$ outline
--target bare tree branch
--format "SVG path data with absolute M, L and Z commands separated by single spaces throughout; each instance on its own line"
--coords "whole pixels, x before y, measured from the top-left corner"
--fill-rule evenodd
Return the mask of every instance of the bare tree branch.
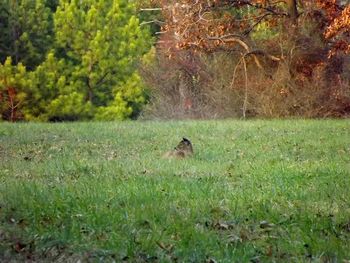
M 162 8 L 144 8 L 140 9 L 140 11 L 160 11 L 164 9 Z
M 147 21 L 140 23 L 140 27 L 141 26 L 154 23 L 157 24 L 161 25 L 164 24 L 165 24 L 165 22 L 155 19 L 154 20 L 148 21 Z

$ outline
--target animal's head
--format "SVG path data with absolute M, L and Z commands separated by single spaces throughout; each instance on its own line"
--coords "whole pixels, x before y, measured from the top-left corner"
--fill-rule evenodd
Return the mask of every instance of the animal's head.
M 188 153 L 193 153 L 193 149 L 192 144 L 187 138 L 183 138 L 180 142 L 176 147 L 175 149 L 178 150 L 184 151 Z
M 188 145 L 192 145 L 190 141 L 191 140 L 186 139 L 188 138 L 183 138 L 181 142 L 185 143 L 183 144 L 190 146 Z

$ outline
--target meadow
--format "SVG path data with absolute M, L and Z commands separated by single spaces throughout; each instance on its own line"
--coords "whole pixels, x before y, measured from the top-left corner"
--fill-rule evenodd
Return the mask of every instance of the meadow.
M 0 262 L 32 260 L 43 262 L 97 262 L 309 262 L 350 262 L 350 120 L 253 120 L 249 121 L 229 120 L 205 121 L 78 123 L 58 123 L 54 124 L 34 123 L 0 123 Z M 192 140 L 195 153 L 191 158 L 181 160 L 161 158 L 162 154 L 176 146 L 183 136 Z

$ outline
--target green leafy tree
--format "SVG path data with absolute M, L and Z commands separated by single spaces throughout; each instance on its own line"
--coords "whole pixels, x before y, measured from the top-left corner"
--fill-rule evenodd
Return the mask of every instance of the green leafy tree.
M 0 119 L 12 121 L 16 121 L 23 118 L 22 114 L 21 109 L 27 107 L 27 96 L 28 90 L 31 85 L 30 81 L 27 76 L 27 72 L 25 67 L 20 63 L 13 65 L 11 57 L 8 57 L 4 63 L 5 64 L 0 64 Z
M 140 58 L 149 50 L 151 43 L 150 33 L 146 27 L 142 28 L 136 15 L 136 7 L 127 0 L 34 0 L 14 1 L 6 0 L 0 4 L 0 31 L 2 35 L 0 42 L 0 57 L 2 64 L 2 84 L 1 96 L 2 102 L 14 98 L 19 104 L 12 110 L 13 116 L 9 117 L 9 106 L 2 103 L 0 111 L 10 119 L 23 118 L 27 120 L 53 121 L 60 120 L 96 119 L 103 120 L 125 119 L 137 115 L 145 101 L 143 85 L 137 71 L 137 65 Z
M 113 100 L 105 107 L 99 107 L 96 114 L 96 120 L 118 120 L 125 119 L 130 117 L 134 117 L 138 114 L 141 109 L 141 105 L 145 103 L 144 93 L 142 89 L 142 82 L 140 76 L 136 73 L 135 73 L 127 79 L 126 82 L 122 83 L 114 88 L 113 92 L 114 96 Z
M 149 49 L 151 42 L 149 31 L 140 28 L 139 21 L 135 15 L 135 7 L 126 0 L 88 0 L 84 1 L 74 0 L 62 0 L 54 16 L 57 47 L 56 54 L 68 70 L 59 70 L 65 80 L 64 88 L 59 87 L 60 93 L 56 100 L 61 98 L 60 103 L 54 103 L 50 109 L 63 109 L 62 104 L 73 105 L 78 102 L 86 102 L 90 108 L 90 113 L 96 110 L 98 119 L 122 119 L 132 116 L 142 102 L 142 84 L 136 72 L 138 59 Z M 82 117 L 89 112 L 84 108 Z
M 28 120 L 53 121 L 86 119 L 92 117 L 92 107 L 91 103 L 85 100 L 84 93 L 79 91 L 74 84 L 67 76 L 70 76 L 73 67 L 65 60 L 56 58 L 53 51 L 48 53 L 46 60 L 33 72 L 30 74 L 31 84 L 31 93 L 28 94 L 27 101 L 31 103 L 31 106 L 25 109 L 25 118 Z
M 0 4 L 0 63 L 4 63 L 7 57 L 10 56 L 14 64 L 21 62 L 28 70 L 32 70 L 44 60 L 46 53 L 51 47 L 53 39 L 53 30 L 52 10 L 49 8 L 54 8 L 55 4 L 54 1 L 44 0 L 23 0 L 19 1 L 9 0 L 2 0 Z

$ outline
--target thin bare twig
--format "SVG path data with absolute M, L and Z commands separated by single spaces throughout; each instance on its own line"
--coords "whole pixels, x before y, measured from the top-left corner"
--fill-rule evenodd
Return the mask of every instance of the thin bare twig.
M 165 24 L 165 22 L 155 19 L 156 20 L 148 21 L 147 21 L 140 23 L 140 27 L 141 26 L 154 23 L 157 24 Z
M 160 11 L 164 9 L 162 8 L 144 8 L 140 9 L 140 11 Z
M 245 92 L 243 106 L 242 112 L 243 114 L 243 118 L 246 119 L 246 114 L 248 99 L 248 78 L 247 67 L 246 63 L 245 56 L 243 56 L 243 61 L 245 77 Z

